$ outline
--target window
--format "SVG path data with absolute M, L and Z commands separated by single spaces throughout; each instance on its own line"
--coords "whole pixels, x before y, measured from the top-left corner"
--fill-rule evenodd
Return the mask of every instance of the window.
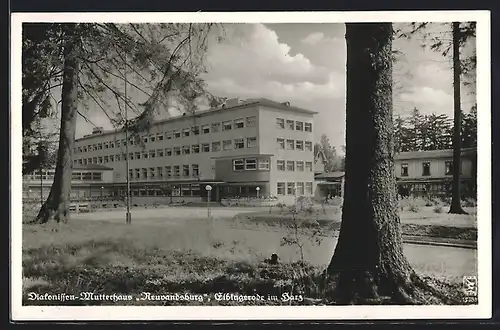
M 85 181 L 91 181 L 92 179 L 92 173 L 90 172 L 85 172 L 87 173 L 82 173 L 82 180 Z M 38 178 L 40 177 L 39 175 Z
M 163 176 L 163 167 L 157 167 L 157 174 L 159 178 L 162 178 Z
M 244 145 L 244 140 L 243 138 L 239 138 L 234 140 L 235 149 L 240 149 L 244 148 L 245 144 Z
M 221 149 L 221 143 L 219 142 L 212 142 L 212 152 L 219 152 Z
M 200 131 L 199 126 L 193 126 L 192 129 L 193 134 L 195 135 L 199 135 Z
M 86 165 L 87 165 L 87 159 L 85 159 L 87 158 L 83 159 L 83 164 Z M 110 160 L 112 163 L 113 159 L 113 155 L 110 156 Z
M 132 137 L 129 141 L 130 145 L 134 145 L 135 143 L 134 139 Z
M 148 173 L 147 169 L 146 168 L 142 168 L 142 177 L 143 179 L 147 179 Z
M 250 159 L 245 159 L 245 170 L 256 170 L 257 168 L 257 162 L 255 158 L 248 158 Z
M 143 141 L 144 143 L 148 143 L 148 138 L 146 135 L 144 138 L 143 136 Z
M 175 177 L 179 177 L 180 175 L 180 167 L 179 165 L 175 165 L 174 168 L 174 175 Z
M 150 178 L 155 178 L 155 168 L 150 168 L 149 170 L 149 174 Z
M 234 125 L 235 129 L 245 128 L 244 127 L 244 119 L 242 118 L 238 119 L 235 119 L 234 121 Z
M 116 147 L 120 147 L 120 141 L 118 141 L 120 140 L 116 141 Z M 94 146 L 94 150 L 96 150 L 95 145 Z
M 98 157 L 98 163 L 101 164 L 102 164 L 103 160 L 103 157 L 99 156 L 101 157 Z
M 120 161 L 121 159 L 121 158 L 120 154 L 116 154 L 115 157 L 115 161 Z M 96 163 L 95 160 L 95 156 L 94 159 L 94 165 Z
M 203 125 L 202 128 L 202 133 L 205 134 L 209 134 L 210 132 L 210 125 L 206 124 L 207 125 Z
M 284 119 L 280 118 L 277 118 L 276 121 L 276 127 L 282 129 L 286 128 L 285 127 Z
M 290 150 L 294 150 L 294 140 L 290 139 L 287 139 L 286 144 L 287 142 L 287 149 Z
M 157 149 L 156 153 L 157 155 L 157 157 L 163 157 L 164 155 L 164 150 L 162 149 Z
M 220 123 L 213 123 L 212 126 L 212 133 L 215 133 L 220 131 Z
M 192 153 L 196 153 L 194 154 L 200 153 L 200 147 L 197 143 L 196 145 L 192 145 Z
M 240 171 L 244 170 L 244 161 L 241 159 L 237 159 L 233 160 L 233 170 L 236 171 Z
M 249 116 L 251 117 L 246 117 L 246 126 L 249 127 L 255 127 L 256 125 L 256 116 Z
M 103 148 L 102 143 L 98 143 L 98 150 L 102 150 Z
M 172 175 L 172 167 L 170 166 L 165 166 L 165 169 L 166 177 L 171 177 Z
M 406 176 L 404 177 L 408 176 L 408 164 L 406 163 L 402 163 L 401 166 L 401 176 Z
M 270 168 L 270 163 L 269 159 L 259 159 L 259 170 L 269 170 Z
M 310 151 L 314 150 L 312 148 L 312 142 L 310 141 L 305 141 L 305 149 L 306 151 Z
M 285 171 L 285 161 L 283 160 L 277 160 L 277 170 L 280 171 Z
M 303 122 L 299 121 L 296 121 L 295 124 L 295 130 L 299 131 L 303 131 Z
M 164 139 L 164 137 L 163 133 L 158 133 L 157 136 L 158 141 L 163 141 Z
M 192 171 L 192 176 L 194 177 L 198 177 L 199 175 L 199 165 L 197 164 L 193 164 L 191 165 Z
M 285 195 L 285 183 L 283 182 L 277 182 L 277 194 L 280 195 Z
M 430 162 L 427 161 L 422 163 L 423 169 L 422 175 L 425 176 L 429 176 L 430 174 Z
M 291 130 L 294 130 L 294 121 L 292 120 L 286 120 L 287 128 Z
M 288 182 L 287 185 L 287 195 L 294 195 L 295 193 L 295 186 L 294 182 Z
M 191 189 L 189 184 L 182 184 L 181 187 L 181 196 L 191 196 Z
M 226 151 L 231 150 L 232 148 L 232 140 L 226 140 L 224 141 L 223 142 L 223 150 Z
M 125 146 L 127 145 L 127 141 L 124 139 L 122 139 L 122 145 Z
M 313 192 L 313 183 L 311 182 L 306 182 L 305 185 L 305 191 L 307 195 L 308 193 L 310 196 Z
M 304 141 L 297 140 L 296 143 L 296 149 L 299 150 L 304 150 Z
M 255 137 L 250 137 L 248 138 L 247 139 L 247 148 L 252 148 L 257 146 L 257 138 Z
M 452 161 L 446 161 L 445 164 L 445 175 L 452 175 L 453 163 Z
M 104 149 L 108 149 L 109 147 L 109 145 L 107 141 L 105 144 L 104 142 Z
M 149 137 L 151 142 L 155 142 L 156 138 L 155 135 L 150 135 L 150 137 Z
M 277 148 L 280 149 L 285 149 L 285 139 L 281 138 L 278 138 L 276 139 L 277 143 Z
M 293 161 L 287 161 L 287 171 L 294 171 L 295 169 L 295 162 Z
M 184 129 L 183 132 L 183 136 L 185 137 L 189 137 L 190 135 L 190 129 L 188 128 L 186 129 Z
M 93 172 L 92 175 L 92 180 L 95 181 L 102 181 L 102 173 L 97 172 Z
M 312 162 L 305 162 L 305 167 L 307 172 L 312 172 Z
M 180 190 L 180 186 L 173 186 L 172 192 L 172 196 L 179 196 L 181 195 Z
M 182 154 L 185 155 L 190 154 L 190 146 L 183 146 L 182 149 Z
M 226 121 L 222 123 L 222 129 L 223 131 L 227 131 L 232 129 L 232 122 L 230 121 Z
M 177 156 L 181 155 L 181 148 L 179 147 L 174 147 L 174 155 Z
M 190 174 L 190 169 L 189 165 L 183 165 L 183 176 L 188 177 Z
M 165 151 L 166 156 L 172 156 L 172 148 L 166 148 Z
M 87 161 L 88 164 L 92 164 L 92 158 L 88 158 Z
M 138 168 L 136 169 L 135 170 L 135 177 L 136 179 L 140 179 L 140 169 Z
M 312 132 L 312 123 L 304 123 L 304 131 L 308 132 Z
M 135 158 L 138 159 L 142 158 L 141 157 L 141 153 L 140 152 L 136 152 L 135 154 Z
M 174 138 L 180 138 L 181 136 L 181 135 L 180 131 L 178 131 L 174 130 L 173 133 Z
M 204 144 L 202 144 L 202 152 L 210 152 L 210 144 L 206 143 Z
M 297 195 L 301 196 L 304 195 L 304 182 L 297 182 L 296 185 L 296 189 Z
M 143 154 L 143 159 L 147 159 L 148 158 L 148 154 L 149 153 L 145 152 Z
M 168 131 L 170 132 L 166 132 L 165 135 L 166 139 L 168 140 L 172 139 L 173 133 L 172 131 Z
M 93 157 L 93 164 L 97 164 L 98 162 L 97 161 L 97 157 Z
M 83 148 L 83 152 L 87 152 L 87 148 L 85 145 Z M 114 148 L 114 145 L 112 141 L 111 143 L 111 147 Z
M 156 154 L 156 151 L 154 150 L 150 150 L 149 153 L 150 158 L 155 158 Z
M 191 190 L 192 196 L 200 196 L 200 185 L 198 184 L 191 184 Z
M 303 172 L 304 170 L 304 161 L 296 161 L 296 167 L 297 171 Z

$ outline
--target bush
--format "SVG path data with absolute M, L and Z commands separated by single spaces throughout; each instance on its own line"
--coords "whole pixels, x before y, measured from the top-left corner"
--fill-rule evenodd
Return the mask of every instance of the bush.
M 477 205 L 477 201 L 475 199 L 471 198 L 466 198 L 462 203 L 464 207 L 476 207 Z
M 436 205 L 433 210 L 435 214 L 436 213 L 442 213 L 443 211 L 443 207 L 440 205 Z
M 420 207 L 415 203 L 410 203 L 408 206 L 408 210 L 411 212 L 418 213 L 420 209 Z

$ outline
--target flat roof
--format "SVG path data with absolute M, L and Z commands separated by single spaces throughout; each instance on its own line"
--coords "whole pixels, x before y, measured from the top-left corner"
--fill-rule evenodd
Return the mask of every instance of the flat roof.
M 444 150 L 439 150 L 417 151 L 402 152 L 395 154 L 394 160 L 409 160 L 413 159 L 438 158 L 446 158 L 453 157 L 453 149 L 442 149 Z M 461 148 L 461 155 L 465 156 L 468 155 L 473 155 L 477 152 L 476 148 Z
M 164 123 L 183 119 L 189 117 L 199 117 L 207 115 L 212 113 L 247 107 L 255 105 L 260 105 L 282 110 L 287 111 L 303 113 L 309 114 L 313 115 L 319 113 L 318 112 L 286 104 L 274 101 L 264 98 L 258 98 L 256 99 L 250 99 L 231 106 L 224 106 L 198 111 L 193 114 L 184 114 L 164 119 L 161 119 L 153 122 L 152 125 L 158 125 Z M 76 141 L 80 141 L 95 137 L 118 133 L 124 131 L 121 129 L 114 129 L 112 130 L 105 130 L 100 133 L 90 134 L 85 135 L 81 138 L 77 138 Z

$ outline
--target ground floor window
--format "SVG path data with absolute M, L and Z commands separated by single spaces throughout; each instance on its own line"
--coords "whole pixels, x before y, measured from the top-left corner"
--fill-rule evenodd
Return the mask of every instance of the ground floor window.
M 280 195 L 285 195 L 285 183 L 283 182 L 278 182 L 277 185 L 277 194 Z
M 313 183 L 311 182 L 306 182 L 305 185 L 305 190 L 306 194 L 312 194 L 313 190 Z
M 297 189 L 297 195 L 300 195 L 298 196 L 304 195 L 304 182 L 298 182 L 296 183 Z
M 294 195 L 295 193 L 295 183 L 293 182 L 288 182 L 287 185 L 287 195 Z

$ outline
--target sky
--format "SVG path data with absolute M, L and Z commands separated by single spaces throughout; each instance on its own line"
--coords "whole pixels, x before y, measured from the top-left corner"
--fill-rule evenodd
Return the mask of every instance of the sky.
M 224 26 L 225 39 L 218 43 L 211 43 L 207 53 L 207 72 L 204 76 L 208 91 L 215 95 L 231 98 L 238 97 L 242 99 L 264 97 L 280 102 L 288 101 L 293 105 L 319 112 L 314 119 L 315 137 L 318 142 L 321 135 L 325 133 L 340 154 L 345 141 L 345 108 L 346 54 L 345 25 L 338 23 L 318 23 L 296 24 L 229 24 Z M 421 47 L 426 42 L 420 34 L 408 40 L 400 38 L 394 40 L 393 49 L 399 51 L 398 60 L 394 66 L 394 112 L 403 116 L 408 114 L 415 106 L 424 114 L 437 113 L 453 117 L 453 98 L 451 53 L 445 58 L 440 53 Z M 101 110 L 92 109 L 86 113 L 92 124 L 79 117 L 77 123 L 77 137 L 90 133 L 94 125 L 110 129 L 111 125 Z M 449 42 L 452 38 L 448 32 L 450 25 L 432 24 L 426 31 Z M 462 86 L 462 110 L 469 111 L 475 101 L 471 87 Z M 137 91 L 129 90 L 130 95 L 136 95 L 138 103 L 146 100 Z M 464 55 L 471 54 L 473 43 L 464 50 Z M 409 24 L 396 24 L 395 28 L 407 28 Z

